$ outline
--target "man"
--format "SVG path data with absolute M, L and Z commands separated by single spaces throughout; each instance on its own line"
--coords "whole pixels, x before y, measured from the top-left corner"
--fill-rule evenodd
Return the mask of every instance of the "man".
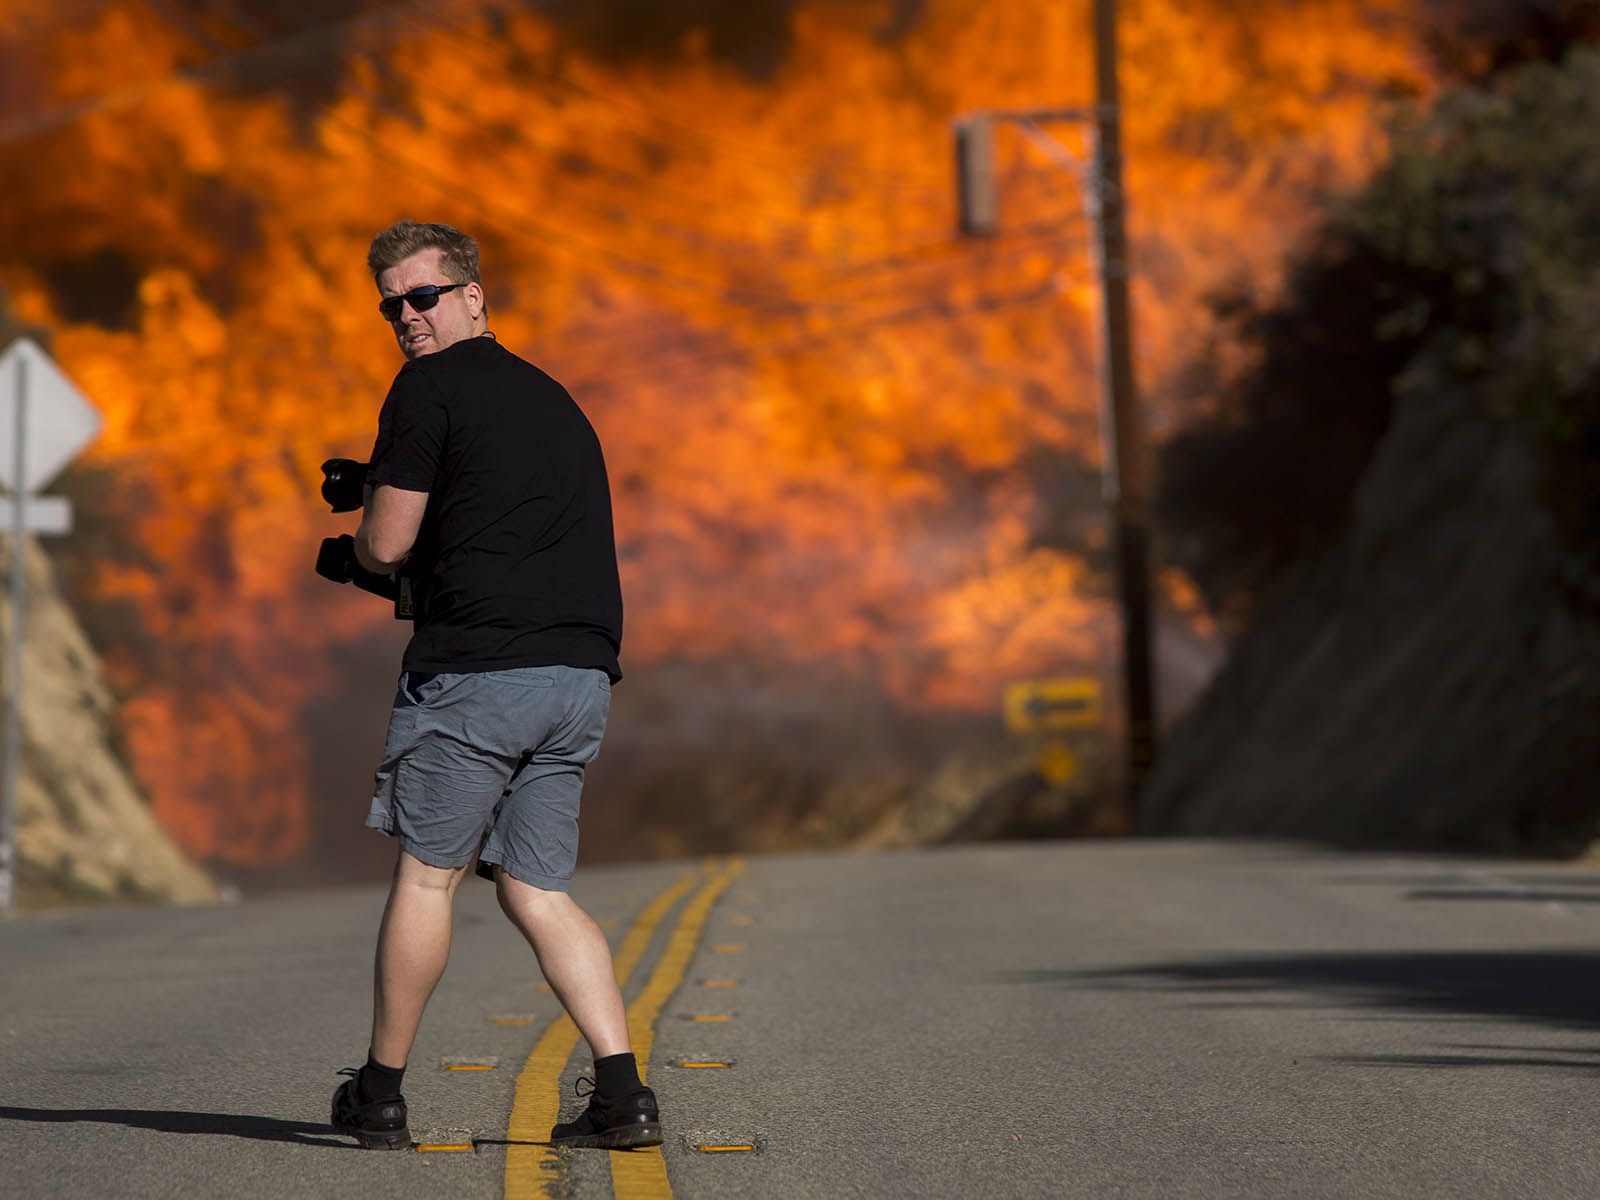
M 399 853 L 376 949 L 373 1022 L 368 1060 L 333 1095 L 332 1124 L 368 1148 L 399 1149 L 411 1145 L 401 1080 L 425 1006 L 447 963 L 453 894 L 476 857 L 478 873 L 495 880 L 500 907 L 527 939 L 549 984 L 589 1044 L 596 1068 L 591 1104 L 576 1120 L 554 1126 L 551 1142 L 575 1146 L 642 1147 L 661 1143 L 656 1099 L 638 1076 L 607 940 L 567 893 L 578 844 L 577 818 L 584 771 L 600 747 L 618 667 L 622 614 L 607 477 L 597 436 L 581 411 L 557 382 L 498 344 L 490 330 L 475 240 L 447 225 L 400 222 L 375 236 L 367 259 L 382 298 L 379 307 L 406 358 L 382 406 L 355 548 L 362 567 L 410 579 L 416 612 L 367 825 L 399 838 Z

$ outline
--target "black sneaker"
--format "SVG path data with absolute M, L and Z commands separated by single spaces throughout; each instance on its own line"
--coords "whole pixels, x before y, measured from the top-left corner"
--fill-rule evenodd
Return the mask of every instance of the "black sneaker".
M 410 1149 L 412 1144 L 407 1124 L 407 1106 L 402 1096 L 362 1103 L 357 1088 L 359 1068 L 344 1068 L 339 1073 L 351 1077 L 337 1089 L 333 1096 L 330 1121 L 335 1131 L 355 1137 L 363 1149 L 394 1150 Z
M 592 1078 L 580 1077 L 574 1084 L 576 1095 L 590 1098 L 589 1107 L 572 1122 L 557 1124 L 552 1128 L 550 1140 L 553 1145 L 586 1148 L 622 1149 L 660 1145 L 662 1141 L 657 1103 L 653 1091 L 645 1086 L 616 1097 L 601 1097 Z M 580 1091 L 579 1084 L 589 1084 L 590 1092 Z

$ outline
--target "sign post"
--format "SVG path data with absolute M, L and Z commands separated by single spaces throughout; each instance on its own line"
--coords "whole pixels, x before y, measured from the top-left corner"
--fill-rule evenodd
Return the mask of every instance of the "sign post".
M 29 533 L 64 534 L 71 529 L 71 510 L 65 498 L 33 496 L 35 490 L 47 484 L 100 429 L 100 414 L 34 342 L 22 337 L 0 355 L 0 479 L 10 496 L 11 608 L 3 764 L 0 768 L 0 916 L 9 916 L 14 910 L 16 883 L 15 835 L 22 759 L 21 709 L 26 591 L 25 535 Z

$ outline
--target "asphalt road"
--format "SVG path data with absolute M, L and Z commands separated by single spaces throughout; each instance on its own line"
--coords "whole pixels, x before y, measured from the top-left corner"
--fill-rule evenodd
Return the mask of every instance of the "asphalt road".
M 11 1197 L 339 1196 L 1036 1197 L 1600 1196 L 1600 871 L 1573 865 L 1336 855 L 1290 847 L 1189 842 L 1079 842 L 759 859 L 588 870 L 575 891 L 634 963 L 624 990 L 651 1045 L 650 1078 L 662 1101 L 667 1144 L 653 1152 L 549 1151 L 529 1132 L 571 1087 L 586 1051 L 566 1056 L 555 1004 L 484 883 L 463 884 L 452 965 L 431 1006 L 406 1081 L 414 1135 L 437 1150 L 384 1154 L 358 1151 L 323 1125 L 338 1069 L 364 1054 L 372 943 L 383 895 L 370 889 L 308 893 L 211 909 L 84 911 L 0 923 L 0 1195 Z

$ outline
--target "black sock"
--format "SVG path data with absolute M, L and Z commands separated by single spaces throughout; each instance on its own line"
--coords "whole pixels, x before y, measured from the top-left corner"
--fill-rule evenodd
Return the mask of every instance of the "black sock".
M 638 1074 L 635 1056 L 630 1052 L 617 1054 L 594 1060 L 596 1091 L 603 1096 L 615 1096 L 627 1093 L 643 1086 Z
M 370 1103 L 380 1100 L 400 1097 L 405 1067 L 391 1068 L 376 1061 L 369 1049 L 369 1057 L 357 1078 L 357 1095 L 360 1103 Z

